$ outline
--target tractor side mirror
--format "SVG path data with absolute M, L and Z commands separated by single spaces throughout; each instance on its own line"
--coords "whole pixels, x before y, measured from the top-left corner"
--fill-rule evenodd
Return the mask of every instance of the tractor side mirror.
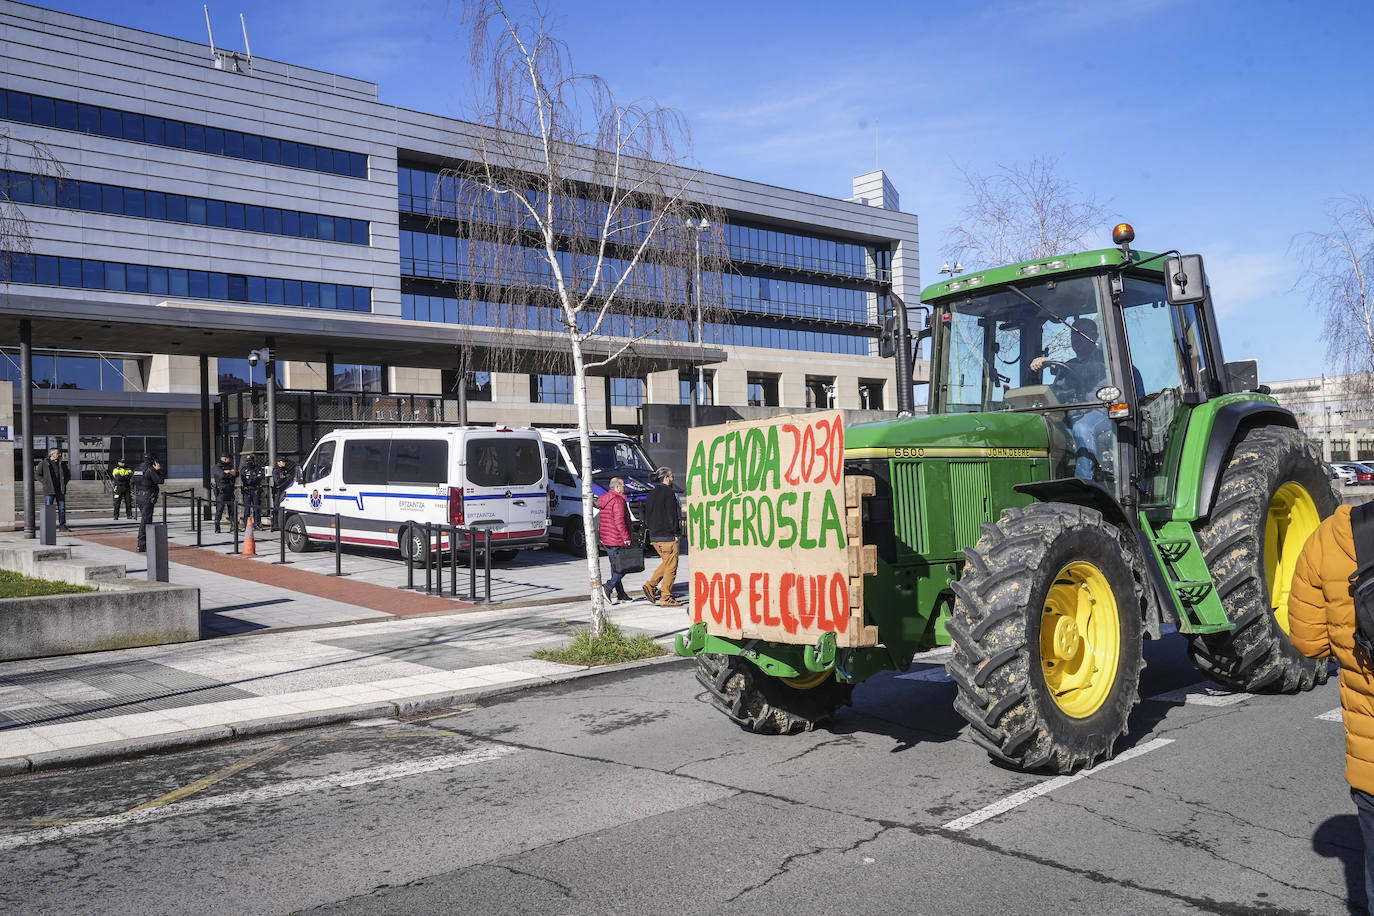
M 895 314 L 889 316 L 884 322 L 879 342 L 879 357 L 887 359 L 894 357 L 897 351 L 897 320 Z
M 1259 384 L 1257 360 L 1246 360 L 1234 361 L 1225 363 L 1225 371 L 1229 382 L 1228 391 L 1233 393 L 1259 390 Z
M 1168 258 L 1165 263 L 1164 274 L 1167 301 L 1171 305 L 1183 305 L 1202 302 L 1206 297 L 1206 286 L 1202 255 L 1183 255 Z

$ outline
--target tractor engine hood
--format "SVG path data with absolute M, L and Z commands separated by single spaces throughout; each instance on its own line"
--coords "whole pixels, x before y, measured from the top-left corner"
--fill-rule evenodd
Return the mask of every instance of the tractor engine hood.
M 855 425 L 845 429 L 845 459 L 880 458 L 996 458 L 1000 457 L 1021 458 L 1048 455 L 1050 436 L 1045 418 L 1038 413 L 998 413 L 952 414 L 902 418 Z

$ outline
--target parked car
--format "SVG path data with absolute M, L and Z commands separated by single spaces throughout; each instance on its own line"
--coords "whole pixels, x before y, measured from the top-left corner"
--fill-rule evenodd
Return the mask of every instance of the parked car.
M 535 430 L 543 439 L 550 485 L 550 536 L 560 540 L 568 551 L 577 556 L 585 556 L 586 548 L 582 523 L 582 516 L 579 431 L 573 428 Z M 616 430 L 590 430 L 594 498 L 605 492 L 611 478 L 620 477 L 625 481 L 627 502 L 631 516 L 633 533 L 637 538 L 641 524 L 640 504 L 654 486 L 651 479 L 653 465 L 636 440 Z
M 1342 462 L 1339 466 L 1343 467 L 1355 473 L 1356 477 L 1355 483 L 1362 485 L 1369 484 L 1374 486 L 1374 468 L 1367 464 L 1356 462 Z
M 1356 483 L 1358 478 L 1355 471 L 1343 465 L 1336 464 L 1330 466 L 1330 475 L 1332 480 L 1338 480 L 1344 485 L 1351 485 Z

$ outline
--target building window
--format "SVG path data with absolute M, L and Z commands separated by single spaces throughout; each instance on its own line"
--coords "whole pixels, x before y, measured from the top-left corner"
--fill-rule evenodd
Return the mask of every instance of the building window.
M 531 401 L 537 403 L 574 404 L 573 387 L 574 377 L 567 375 L 542 374 L 530 376 Z
M 0 92 L 0 119 L 137 142 L 363 179 L 368 178 L 367 159 L 363 154 L 299 143 L 86 104 L 75 105 L 70 102 L 22 92 Z
M 1340 440 L 1332 440 L 1331 444 L 1331 456 L 1330 460 L 1334 462 L 1352 460 L 1350 454 L 1350 442 L 1347 438 Z
M 780 375 L 770 373 L 749 373 L 747 377 L 747 397 L 749 406 L 758 407 L 775 407 L 780 405 L 779 391 Z
M 698 381 L 698 369 L 679 370 L 679 404 L 692 404 L 692 399 L 691 391 Z M 714 370 L 701 370 L 702 379 L 704 386 L 698 393 L 697 404 L 702 405 L 714 405 Z
M 167 268 L 13 252 L 0 252 L 0 282 L 6 282 L 140 293 L 171 298 L 192 298 L 365 312 L 371 312 L 371 289 L 340 284 L 314 283 L 174 268 Z
M 250 385 L 265 386 L 267 378 L 265 365 L 260 362 L 257 366 L 251 366 L 248 359 L 236 359 L 218 358 L 216 367 L 218 391 L 222 393 L 249 388 Z M 274 365 L 277 384 L 279 388 L 284 387 L 283 378 L 283 361 L 275 361 Z
M 142 357 L 135 354 L 103 354 L 95 355 L 84 353 L 67 354 L 37 351 L 32 358 L 33 388 L 49 389 L 140 392 L 145 390 Z M 18 349 L 0 350 L 0 381 L 9 381 L 18 386 L 22 381 L 22 368 Z
M 835 377 L 806 376 L 806 407 L 813 409 L 832 409 L 835 405 Z
M 1374 439 L 1359 439 L 1357 442 L 1357 454 L 1355 460 L 1364 461 L 1374 459 Z
M 374 392 L 379 393 L 385 391 L 384 380 L 385 368 L 379 365 L 355 364 L 343 364 L 335 363 L 331 390 L 342 392 Z
M 878 410 L 884 409 L 883 393 L 885 384 L 883 380 L 860 379 L 858 384 L 860 407 L 865 409 Z
M 466 373 L 466 397 L 468 401 L 477 401 L 490 402 L 492 398 L 492 376 L 490 372 L 481 371 Z M 444 397 L 454 399 L 458 397 L 459 374 L 457 370 L 442 370 L 441 375 L 441 385 Z
M 645 384 L 643 379 L 635 378 L 610 378 L 610 394 L 612 406 L 638 407 L 643 405 L 645 398 Z
M 0 172 L 0 185 L 8 190 L 11 201 L 163 221 L 196 224 L 362 245 L 368 245 L 369 221 L 197 198 L 183 195 L 100 184 L 93 182 L 50 178 L 21 172 Z

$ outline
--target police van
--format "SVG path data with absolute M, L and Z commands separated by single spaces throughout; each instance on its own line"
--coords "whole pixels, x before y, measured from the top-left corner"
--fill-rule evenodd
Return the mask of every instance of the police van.
M 582 519 L 582 483 L 579 432 L 576 428 L 536 430 L 542 436 L 550 485 L 551 536 L 561 541 L 567 550 L 576 555 L 583 556 L 586 548 Z M 590 432 L 593 501 L 607 490 L 611 478 L 620 477 L 625 480 L 627 501 L 632 519 L 633 536 L 637 535 L 642 522 L 641 503 L 653 486 L 651 479 L 653 466 L 636 440 L 616 430 L 594 430 Z
M 405 556 L 423 557 L 427 552 L 423 524 L 458 525 L 490 530 L 494 559 L 508 560 L 522 548 L 542 548 L 548 541 L 548 484 L 540 436 L 531 430 L 483 427 L 340 429 L 321 438 L 283 497 L 286 546 L 296 552 L 310 549 L 313 541 L 334 541 L 334 514 L 339 514 L 339 539 L 344 543 L 396 548 Z M 466 539 L 460 537 L 457 547 L 466 548 Z

